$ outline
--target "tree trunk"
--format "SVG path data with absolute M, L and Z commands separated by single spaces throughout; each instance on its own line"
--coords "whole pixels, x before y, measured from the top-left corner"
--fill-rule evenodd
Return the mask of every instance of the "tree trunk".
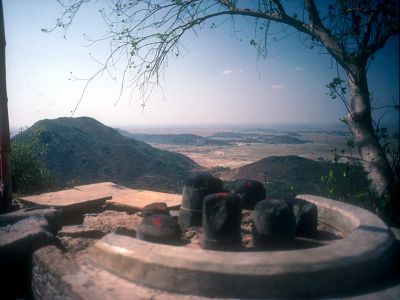
M 12 197 L 11 174 L 11 154 L 10 137 L 7 100 L 6 83 L 5 49 L 6 43 L 5 39 L 4 20 L 3 7 L 2 0 L 0 0 L 0 173 L 2 186 L 0 189 L 4 189 L 0 201 L 0 212 L 10 206 Z
M 372 124 L 371 107 L 369 96 L 365 67 L 358 67 L 356 75 L 348 74 L 349 98 L 349 112 L 345 118 L 345 121 L 349 128 L 352 134 L 361 158 L 361 163 L 370 181 L 370 190 L 374 196 L 380 198 L 384 196 L 390 196 L 393 186 L 394 176 L 384 150 L 380 144 Z

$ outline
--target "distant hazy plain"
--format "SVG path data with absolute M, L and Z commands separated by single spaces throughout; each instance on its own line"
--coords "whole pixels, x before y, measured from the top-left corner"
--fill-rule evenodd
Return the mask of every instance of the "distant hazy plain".
M 347 154 L 351 154 L 347 148 L 347 141 L 351 138 L 345 126 L 341 124 L 276 124 L 272 125 L 234 125 L 176 126 L 130 127 L 120 128 L 133 133 L 160 134 L 186 134 L 188 133 L 208 137 L 220 132 L 231 132 L 254 135 L 296 135 L 299 139 L 310 141 L 310 143 L 300 144 L 274 144 L 256 143 L 236 142 L 231 139 L 231 145 L 225 146 L 194 146 L 190 145 L 150 144 L 155 147 L 183 154 L 191 158 L 200 165 L 207 168 L 220 167 L 236 168 L 256 161 L 269 156 L 297 155 L 316 160 L 333 160 L 334 154 L 334 149 L 340 150 L 345 149 Z

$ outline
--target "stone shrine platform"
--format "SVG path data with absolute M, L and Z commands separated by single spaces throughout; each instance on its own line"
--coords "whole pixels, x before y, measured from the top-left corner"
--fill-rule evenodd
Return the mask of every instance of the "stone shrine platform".
M 21 198 L 23 203 L 28 204 L 27 208 L 1 216 L 0 245 L 0 254 L 12 256 L 18 261 L 25 256 L 27 264 L 32 265 L 32 280 L 26 288 L 32 287 L 32 295 L 25 296 L 37 299 L 152 299 L 160 300 L 259 299 L 303 298 L 308 293 L 314 299 L 400 299 L 400 271 L 391 272 L 391 268 L 400 268 L 400 233 L 388 228 L 381 220 L 371 213 L 351 205 L 312 195 L 297 196 L 317 205 L 319 219 L 338 228 L 347 234 L 344 239 L 318 248 L 293 251 L 283 251 L 227 252 L 188 248 L 151 243 L 136 239 L 136 229 L 142 218 L 141 211 L 146 205 L 156 202 L 165 202 L 174 217 L 178 216 L 182 195 L 132 189 L 108 181 L 94 184 L 78 186 L 72 189 Z M 257 292 L 242 291 L 249 287 Z M 21 249 L 18 257 L 15 253 L 16 248 Z M 12 270 L 12 263 L 6 271 Z M 299 295 L 293 294 L 298 289 Z

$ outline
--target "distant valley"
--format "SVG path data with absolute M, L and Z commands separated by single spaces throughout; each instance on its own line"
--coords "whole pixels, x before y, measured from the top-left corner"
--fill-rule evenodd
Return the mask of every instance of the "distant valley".
M 152 134 L 134 133 L 130 133 L 126 131 L 119 129 L 119 133 L 124 136 L 130 138 L 148 143 L 163 144 L 181 145 L 204 146 L 221 146 L 230 145 L 230 143 L 214 139 L 193 134 Z
M 312 143 L 312 141 L 304 140 L 298 138 L 299 134 L 293 133 L 276 135 L 278 134 L 259 133 L 261 132 L 254 133 L 222 132 L 218 132 L 210 136 L 205 137 L 200 135 L 183 133 L 179 134 L 157 134 L 133 133 L 120 129 L 118 129 L 121 135 L 148 143 L 171 145 L 205 146 L 226 146 L 245 143 L 248 144 L 254 143 L 265 144 L 299 144 Z

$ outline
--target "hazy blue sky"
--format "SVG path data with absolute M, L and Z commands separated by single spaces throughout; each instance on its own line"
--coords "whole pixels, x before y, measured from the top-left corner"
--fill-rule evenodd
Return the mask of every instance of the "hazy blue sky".
M 337 74 L 328 55 L 318 54 L 318 49 L 310 50 L 302 46 L 296 34 L 282 41 L 270 44 L 268 59 L 257 59 L 257 53 L 249 44 L 251 36 L 246 35 L 246 31 L 251 29 L 251 23 L 239 19 L 240 28 L 244 29 L 239 35 L 242 41 L 234 37 L 229 23 L 214 30 L 203 29 L 198 35 L 187 35 L 182 42 L 186 48 L 179 59 L 171 58 L 163 81 L 164 100 L 160 91 L 155 90 L 143 113 L 139 102 L 130 102 L 127 96 L 115 105 L 120 86 L 106 75 L 95 80 L 90 86 L 75 116 L 91 116 L 108 125 L 117 126 L 161 124 L 242 123 L 302 123 L 335 122 L 346 113 L 342 103 L 329 99 L 325 85 Z M 70 72 L 81 78 L 89 77 L 99 68 L 98 64 L 89 57 L 89 53 L 100 60 L 105 56 L 107 49 L 98 47 L 94 48 L 85 47 L 84 32 L 93 37 L 101 37 L 105 29 L 97 9 L 102 7 L 102 1 L 94 1 L 78 15 L 65 40 L 61 31 L 45 34 L 40 29 L 51 27 L 62 10 L 55 0 L 3 0 L 7 46 L 7 70 L 10 123 L 12 128 L 31 125 L 40 119 L 68 116 L 75 106 L 83 89 L 83 81 L 69 81 Z M 399 64 L 398 41 L 393 40 L 376 58 L 369 70 L 369 82 L 375 98 L 382 100 L 399 97 Z

